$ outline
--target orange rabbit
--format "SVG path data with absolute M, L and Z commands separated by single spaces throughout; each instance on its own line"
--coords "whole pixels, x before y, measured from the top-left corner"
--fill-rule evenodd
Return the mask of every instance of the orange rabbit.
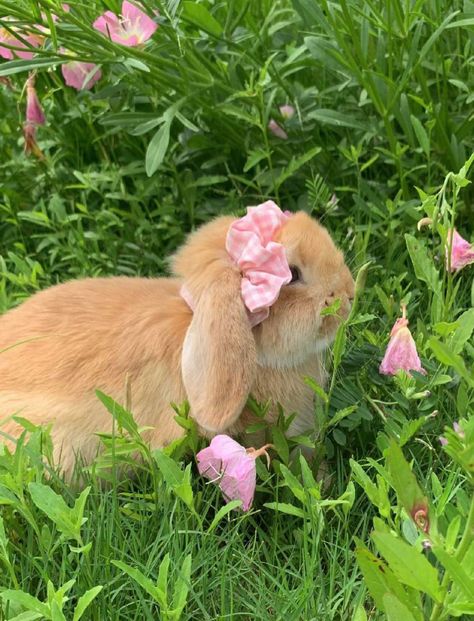
M 221 216 L 198 229 L 172 259 L 174 277 L 153 279 L 125 277 L 97 278 L 72 281 L 46 289 L 0 317 L 0 420 L 7 419 L 0 430 L 15 438 L 23 429 L 9 417 L 15 413 L 37 424 L 53 423 L 52 433 L 55 456 L 67 476 L 72 472 L 77 452 L 89 463 L 99 449 L 95 432 L 111 432 L 112 418 L 95 395 L 96 388 L 124 403 L 126 376 L 130 377 L 133 413 L 139 425 L 153 427 L 146 434 L 152 446 L 160 448 L 184 433 L 175 421 L 170 402 L 189 400 L 192 415 L 205 435 L 223 432 L 233 436 L 242 432 L 250 417 L 244 406 L 251 392 L 257 400 L 279 402 L 287 412 L 298 412 L 290 430 L 294 435 L 313 427 L 313 395 L 302 379 L 309 375 L 324 383 L 321 353 L 333 339 L 339 320 L 333 316 L 320 317 L 320 310 L 340 297 L 342 315 L 347 315 L 354 288 L 351 274 L 325 228 L 301 211 L 286 220 L 274 240 L 283 245 L 293 281 L 283 287 L 267 318 L 252 328 L 241 294 L 242 273 L 226 252 L 226 235 L 235 218 Z M 183 282 L 192 297 L 194 313 L 180 293 Z

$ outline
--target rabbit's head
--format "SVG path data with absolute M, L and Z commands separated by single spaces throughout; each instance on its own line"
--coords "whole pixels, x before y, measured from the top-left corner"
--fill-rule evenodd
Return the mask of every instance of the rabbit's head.
M 340 321 L 347 316 L 354 293 L 354 282 L 342 254 L 336 247 L 327 230 L 303 211 L 287 217 L 282 215 L 281 226 L 275 231 L 270 245 L 285 263 L 276 298 L 267 312 L 268 316 L 256 325 L 244 302 L 242 281 L 246 278 L 246 262 L 238 263 L 229 253 L 229 230 L 235 226 L 236 218 L 220 217 L 196 231 L 173 258 L 173 272 L 184 281 L 185 296 L 193 307 L 193 318 L 185 338 L 182 353 L 182 376 L 194 417 L 202 427 L 210 431 L 223 431 L 234 423 L 242 411 L 254 381 L 258 365 L 282 369 L 295 367 L 324 349 L 332 341 Z M 320 313 L 337 301 L 341 300 L 336 314 Z

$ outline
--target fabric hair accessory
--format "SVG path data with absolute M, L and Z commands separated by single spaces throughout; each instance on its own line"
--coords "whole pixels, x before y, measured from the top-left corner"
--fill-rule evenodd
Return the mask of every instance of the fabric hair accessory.
M 233 262 L 237 265 L 242 274 L 241 292 L 244 303 L 247 309 L 250 323 L 253 328 L 268 317 L 270 308 L 278 298 L 282 286 L 289 283 L 292 277 L 283 245 L 273 240 L 275 236 L 291 215 L 290 212 L 283 212 L 273 201 L 269 200 L 257 206 L 247 208 L 247 215 L 235 221 L 229 228 L 226 240 L 226 249 Z M 189 290 L 183 286 L 180 293 L 192 310 L 194 306 Z
M 234 263 L 238 266 L 242 274 L 241 292 L 244 303 L 249 312 L 249 319 L 252 327 L 260 323 L 269 316 L 269 309 L 278 297 L 282 286 L 289 283 L 292 277 L 283 245 L 273 239 L 289 217 L 272 201 L 267 201 L 261 205 L 247 208 L 247 215 L 235 221 L 229 228 L 226 241 L 226 249 Z

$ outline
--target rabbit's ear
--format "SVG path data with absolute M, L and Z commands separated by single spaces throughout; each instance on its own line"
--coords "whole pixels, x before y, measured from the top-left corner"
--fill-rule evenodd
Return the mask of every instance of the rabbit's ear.
M 185 388 L 191 409 L 191 414 L 198 424 L 208 431 L 221 432 L 231 426 L 239 417 L 246 403 L 255 375 L 257 355 L 255 342 L 248 317 L 240 293 L 241 276 L 237 271 L 223 270 L 220 276 L 213 281 L 200 295 L 194 310 L 194 315 L 185 337 L 182 354 L 182 374 Z

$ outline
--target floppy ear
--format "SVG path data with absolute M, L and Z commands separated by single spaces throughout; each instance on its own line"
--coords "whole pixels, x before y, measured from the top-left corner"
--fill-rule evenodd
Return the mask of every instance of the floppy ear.
M 218 277 L 205 287 L 198 298 L 193 317 L 185 338 L 182 353 L 182 375 L 191 410 L 191 414 L 198 424 L 208 431 L 221 432 L 231 426 L 239 417 L 245 405 L 255 376 L 256 364 L 256 347 L 250 324 L 240 292 L 241 276 L 238 271 L 229 269 L 221 272 Z

